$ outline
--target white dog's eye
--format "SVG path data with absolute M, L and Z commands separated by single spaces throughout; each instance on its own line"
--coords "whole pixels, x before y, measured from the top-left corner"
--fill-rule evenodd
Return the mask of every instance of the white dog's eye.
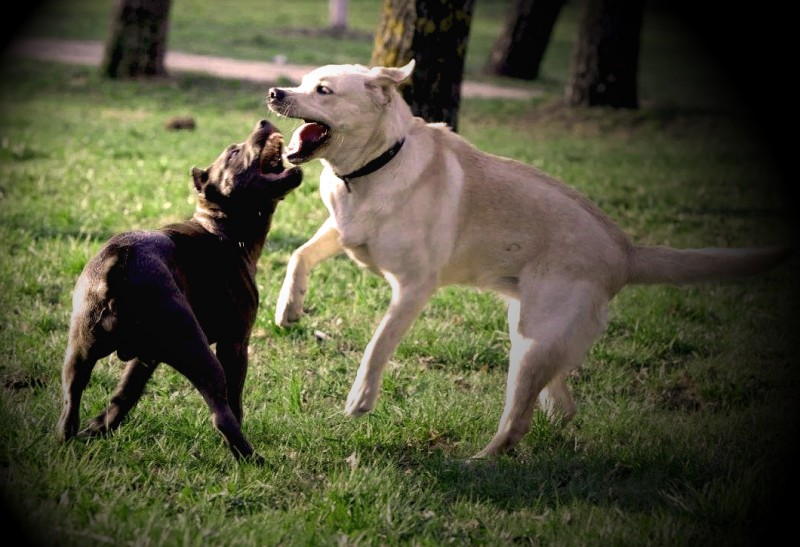
M 322 84 L 318 84 L 316 88 L 316 92 L 319 94 L 324 95 L 332 94 L 333 92 L 330 88 Z

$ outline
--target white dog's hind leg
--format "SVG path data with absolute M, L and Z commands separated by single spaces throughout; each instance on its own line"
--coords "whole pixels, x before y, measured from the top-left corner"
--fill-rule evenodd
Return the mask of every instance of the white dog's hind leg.
M 383 369 L 402 338 L 419 315 L 437 288 L 435 280 L 416 280 L 412 283 L 401 284 L 387 275 L 392 287 L 392 301 L 385 315 L 366 348 L 354 382 L 347 398 L 345 413 L 349 416 L 359 416 L 373 409 L 379 393 Z
M 565 376 L 558 375 L 539 393 L 539 405 L 551 422 L 559 424 L 565 424 L 572 419 L 576 411 L 576 406 L 567 385 Z
M 308 285 L 308 280 L 311 270 L 319 263 L 338 254 L 343 251 L 340 239 L 340 235 L 332 218 L 328 219 L 307 242 L 293 252 L 289 262 L 283 284 L 276 302 L 275 316 L 274 320 L 276 325 L 285 327 L 298 320 L 303 312 L 303 305 Z
M 580 364 L 594 339 L 605 328 L 605 298 L 600 291 L 586 283 L 578 284 L 557 279 L 536 282 L 527 291 L 521 290 L 522 302 L 510 300 L 508 313 L 511 348 L 509 359 L 510 363 L 506 391 L 506 401 L 497 432 L 491 442 L 473 458 L 491 458 L 502 454 L 513 448 L 530 429 L 532 417 L 538 395 L 546 388 L 545 403 L 558 412 L 574 413 L 574 404 L 565 382 L 566 375 Z
M 566 423 L 574 416 L 576 408 L 564 375 L 558 374 L 539 392 L 539 405 L 553 423 Z M 519 332 L 520 304 L 518 300 L 509 299 L 508 316 L 508 327 L 512 344 L 512 351 L 517 359 L 521 358 L 521 351 L 518 347 L 524 347 L 524 339 Z

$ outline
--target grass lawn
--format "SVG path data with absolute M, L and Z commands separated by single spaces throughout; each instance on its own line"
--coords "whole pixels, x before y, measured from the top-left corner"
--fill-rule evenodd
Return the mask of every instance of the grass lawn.
M 237 464 L 211 426 L 207 407 L 185 378 L 167 367 L 160 368 L 128 421 L 110 438 L 59 444 L 54 433 L 60 409 L 60 374 L 75 279 L 84 264 L 110 235 L 123 230 L 155 227 L 191 216 L 190 167 L 208 165 L 227 144 L 243 140 L 259 117 L 266 117 L 263 86 L 182 73 L 160 81 L 104 81 L 92 69 L 7 57 L 0 64 L 0 487 L 8 521 L 38 545 L 336 545 L 340 544 L 749 545 L 788 525 L 796 505 L 781 498 L 796 482 L 794 439 L 797 428 L 796 260 L 748 280 L 687 287 L 628 287 L 612 303 L 610 326 L 570 381 L 579 409 L 574 422 L 558 429 L 536 414 L 531 432 L 513 453 L 492 465 L 461 465 L 493 436 L 502 407 L 508 345 L 503 304 L 493 295 L 455 286 L 439 292 L 393 355 L 375 413 L 359 419 L 346 419 L 342 408 L 362 352 L 390 297 L 386 283 L 342 257 L 315 269 L 306 301 L 311 310 L 298 327 L 282 331 L 271 324 L 274 304 L 291 251 L 307 239 L 326 216 L 317 194 L 319 162 L 305 165 L 305 182 L 278 207 L 258 275 L 261 306 L 251 346 L 243 430 L 267 464 L 262 467 Z M 532 101 L 465 99 L 460 112 L 460 132 L 482 149 L 534 164 L 590 196 L 639 243 L 692 247 L 772 244 L 794 236 L 791 202 L 773 158 L 735 95 L 690 35 L 665 14 L 648 10 L 644 27 L 639 111 L 571 110 L 561 106 L 577 10 L 570 3 L 557 27 L 540 81 L 527 84 L 542 92 Z M 328 22 L 323 0 L 245 1 L 176 0 L 173 4 L 169 46 L 186 51 L 260 60 L 286 54 L 292 63 L 368 62 L 378 0 L 350 0 L 353 33 L 340 40 L 309 32 Z M 47 4 L 22 30 L 26 35 L 103 40 L 110 2 L 72 0 Z M 477 1 L 466 76 L 480 80 L 480 67 L 503 19 L 505 2 Z M 114 355 L 98 363 L 81 405 L 84 421 L 105 407 L 122 367 Z M 166 131 L 163 124 L 179 114 L 196 118 L 195 131 Z M 288 135 L 298 123 L 270 117 Z

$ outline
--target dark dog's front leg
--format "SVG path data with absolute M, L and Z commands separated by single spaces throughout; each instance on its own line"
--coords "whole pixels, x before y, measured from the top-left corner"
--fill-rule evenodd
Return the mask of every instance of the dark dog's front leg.
M 243 418 L 242 394 L 248 367 L 248 343 L 246 342 L 228 343 L 218 342 L 216 348 L 217 357 L 224 371 L 227 390 L 227 398 L 229 407 L 241 425 Z
M 236 459 L 245 459 L 259 463 L 263 461 L 255 452 L 242 433 L 239 419 L 235 415 L 228 403 L 225 373 L 221 364 L 212 351 L 207 346 L 195 344 L 194 351 L 183 353 L 165 361 L 189 379 L 202 395 L 212 414 L 212 423 L 225 439 Z
M 145 386 L 153 374 L 159 363 L 147 363 L 136 358 L 127 363 L 121 379 L 116 388 L 109 405 L 97 416 L 90 421 L 85 429 L 80 432 L 78 436 L 94 436 L 108 433 L 116 429 L 139 400 L 144 391 Z

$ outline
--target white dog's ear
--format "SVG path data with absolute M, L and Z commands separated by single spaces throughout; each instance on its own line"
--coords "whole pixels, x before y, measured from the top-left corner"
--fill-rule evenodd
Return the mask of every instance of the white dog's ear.
M 411 75 L 415 66 L 415 60 L 411 59 L 407 64 L 402 67 L 374 67 L 369 71 L 369 75 L 372 80 L 377 82 L 380 81 L 385 82 L 380 85 L 398 85 Z
M 393 88 L 400 84 L 411 75 L 415 66 L 415 60 L 413 59 L 402 67 L 374 67 L 370 69 L 366 83 L 367 88 L 373 91 L 381 104 L 387 104 L 391 99 Z

